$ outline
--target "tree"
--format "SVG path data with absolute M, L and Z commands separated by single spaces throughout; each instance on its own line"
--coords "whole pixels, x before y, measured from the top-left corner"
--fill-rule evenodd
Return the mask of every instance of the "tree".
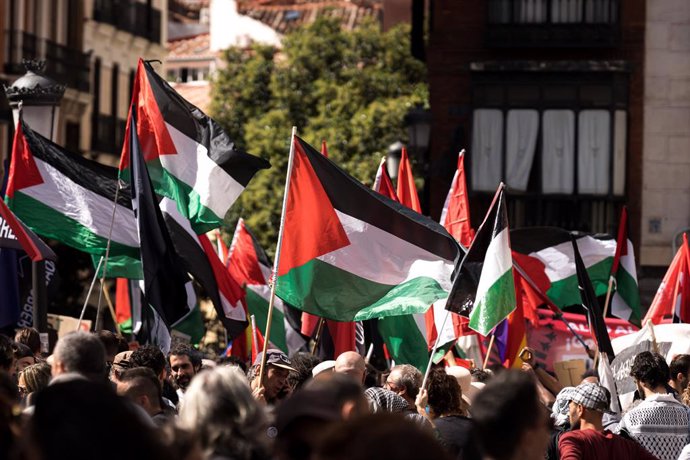
M 366 183 L 372 182 L 379 161 L 391 143 L 408 138 L 402 119 L 410 109 L 419 105 L 428 106 L 428 91 L 425 65 L 410 56 L 410 26 L 402 25 L 383 33 L 378 23 L 372 20 L 363 24 L 353 31 L 343 31 L 338 20 L 322 18 L 286 36 L 281 50 L 257 44 L 247 50 L 231 48 L 224 52 L 225 65 L 213 82 L 212 115 L 236 141 L 250 152 L 271 160 L 272 168 L 257 175 L 225 219 L 230 234 L 238 218 L 243 217 L 269 253 L 273 253 L 277 237 L 289 148 L 291 126 L 296 125 L 301 138 L 318 147 L 322 139 L 327 141 L 331 158 L 353 176 Z

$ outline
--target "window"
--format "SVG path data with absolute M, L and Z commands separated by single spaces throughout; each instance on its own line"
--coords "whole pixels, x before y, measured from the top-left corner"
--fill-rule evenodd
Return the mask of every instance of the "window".
M 616 19 L 619 0 L 489 0 L 489 14 L 490 22 L 497 24 L 506 24 L 510 23 L 523 24 L 540 24 L 544 23 L 563 24 L 571 24 L 586 23 L 593 24 L 614 22 Z

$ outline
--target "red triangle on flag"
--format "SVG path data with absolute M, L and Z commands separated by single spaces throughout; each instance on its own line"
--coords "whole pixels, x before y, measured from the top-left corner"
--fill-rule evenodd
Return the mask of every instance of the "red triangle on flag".
M 13 143 L 12 160 L 10 166 L 6 194 L 10 199 L 13 198 L 15 191 L 42 184 L 44 181 L 32 155 L 22 129 L 23 122 L 18 123 Z

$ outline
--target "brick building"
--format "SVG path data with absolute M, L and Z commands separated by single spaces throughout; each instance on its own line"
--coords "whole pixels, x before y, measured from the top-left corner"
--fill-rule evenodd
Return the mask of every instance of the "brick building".
M 690 69 L 690 4 L 681 0 L 658 2 L 639 0 L 493 0 L 481 2 L 465 0 L 431 0 L 427 54 L 433 122 L 431 139 L 432 215 L 439 215 L 459 149 L 467 149 L 467 169 L 474 225 L 478 224 L 500 179 L 508 184 L 511 226 L 549 225 L 592 232 L 615 231 L 621 206 L 628 206 L 638 262 L 644 267 L 665 266 L 671 261 L 673 234 L 690 225 Z

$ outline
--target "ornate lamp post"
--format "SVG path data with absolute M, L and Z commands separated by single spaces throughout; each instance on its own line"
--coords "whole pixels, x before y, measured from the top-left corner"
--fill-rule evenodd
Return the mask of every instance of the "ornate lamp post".
M 24 121 L 34 130 L 54 142 L 58 124 L 59 106 L 65 90 L 65 86 L 44 75 L 45 61 L 40 60 L 22 60 L 27 71 L 25 75 L 16 80 L 11 86 L 5 86 L 5 92 L 13 113 L 15 129 L 19 120 L 20 112 Z M 32 262 L 33 319 L 34 327 L 43 333 L 47 333 L 47 301 L 45 277 L 45 261 Z
M 394 180 L 396 179 L 398 174 L 399 166 L 401 160 L 402 150 L 405 146 L 400 141 L 396 141 L 388 147 L 387 151 L 386 162 L 386 167 L 389 177 Z

